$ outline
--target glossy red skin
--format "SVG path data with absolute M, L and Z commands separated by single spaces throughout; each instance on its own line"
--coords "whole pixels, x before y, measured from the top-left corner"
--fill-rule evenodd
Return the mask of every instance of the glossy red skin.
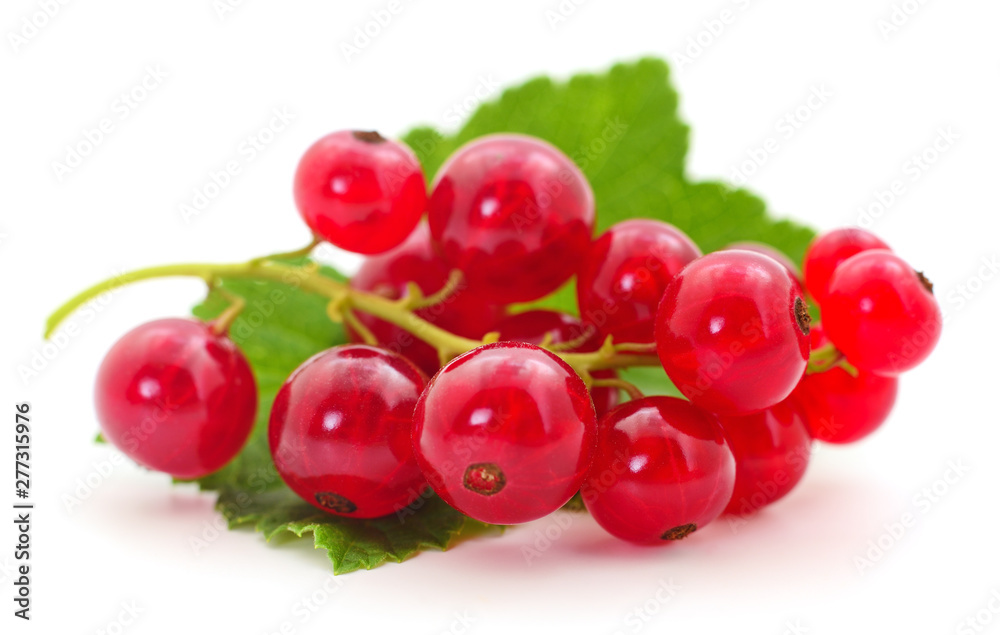
M 616 342 L 652 343 L 654 339 L 654 324 L 656 312 L 668 284 L 684 266 L 702 255 L 698 247 L 682 232 L 670 224 L 650 219 L 631 219 L 613 225 L 593 242 L 579 269 L 577 283 L 577 298 L 581 316 L 599 327 L 602 335 L 613 335 Z
M 884 250 L 872 250 L 860 253 L 843 262 L 837 269 L 830 283 L 828 296 L 822 308 L 823 324 L 828 337 L 856 368 L 887 376 L 894 376 L 918 366 L 932 351 L 940 337 L 943 324 L 940 308 L 932 292 L 926 288 L 914 270 L 899 256 Z
M 743 250 L 726 250 L 709 254 L 691 263 L 676 276 L 667 289 L 657 315 L 656 338 L 659 357 L 668 375 L 681 392 L 695 404 L 718 414 L 732 416 L 752 414 L 786 399 L 804 374 L 809 354 L 808 334 L 799 326 L 795 313 L 796 299 L 801 299 L 798 288 L 783 266 L 767 256 Z
M 829 284 L 835 270 L 843 262 L 852 256 L 863 251 L 875 249 L 889 249 L 889 246 L 872 233 L 860 228 L 839 228 L 820 235 L 814 239 L 808 248 L 804 260 L 803 270 L 806 287 L 818 304 L 823 305 L 827 297 Z
M 743 241 L 728 245 L 723 249 L 728 250 L 736 249 L 756 252 L 768 256 L 772 258 L 784 266 L 789 273 L 798 284 L 800 289 L 800 293 L 804 293 L 805 286 L 802 273 L 798 265 L 789 257 L 783 252 L 767 244 L 753 241 Z
M 106 356 L 97 372 L 95 404 L 104 437 L 137 463 L 182 479 L 200 478 L 225 466 L 243 447 L 253 427 L 257 404 L 257 390 L 251 370 L 243 354 L 227 336 L 213 333 L 211 325 L 199 321 L 179 318 L 155 320 L 133 329 L 116 342 Z
M 415 282 L 426 296 L 438 292 L 447 282 L 451 270 L 433 250 L 427 225 L 422 222 L 402 244 L 388 252 L 367 258 L 350 282 L 352 288 L 377 293 L 391 299 L 397 299 L 406 294 L 408 282 Z M 504 308 L 475 293 L 463 282 L 455 292 L 440 304 L 416 311 L 417 315 L 456 335 L 478 339 L 491 331 L 504 314 Z M 370 329 L 382 347 L 402 355 L 414 363 L 430 377 L 441 367 L 436 349 L 406 330 L 362 312 L 357 312 L 358 319 Z M 360 342 L 361 338 L 350 330 L 351 340 Z
M 891 412 L 898 394 L 898 379 L 894 377 L 884 377 L 865 371 L 858 371 L 858 376 L 854 377 L 842 368 L 836 367 L 821 373 L 806 374 L 790 398 L 800 404 L 812 438 L 829 443 L 842 444 L 855 442 L 871 434 L 883 424 Z M 820 348 L 828 342 L 819 324 L 811 332 L 813 349 Z
M 733 494 L 724 512 L 746 518 L 755 515 L 761 508 L 782 498 L 796 486 L 806 471 L 810 456 L 812 440 L 799 404 L 791 398 L 756 414 L 742 417 L 719 417 L 736 460 L 736 479 Z
M 590 244 L 595 215 L 593 194 L 585 177 L 571 160 L 550 144 L 528 136 L 505 134 L 480 137 L 457 150 L 439 172 L 428 205 L 428 217 L 434 241 L 447 262 L 466 273 L 471 287 L 502 304 L 535 300 L 557 289 L 571 277 Z
M 603 342 L 595 327 L 583 324 L 578 318 L 567 314 L 548 310 L 532 310 L 509 316 L 497 324 L 493 330 L 500 333 L 499 341 L 520 341 L 539 346 L 549 336 L 553 345 L 581 339 L 589 333 L 592 334 L 570 352 L 595 352 Z M 620 391 L 616 388 L 595 388 L 590 391 L 598 418 L 618 405 Z M 617 378 L 617 373 L 612 370 L 591 372 L 595 379 Z
M 331 243 L 346 250 L 363 254 L 381 253 L 401 243 L 414 228 L 425 210 L 427 198 L 425 180 L 420 164 L 413 152 L 402 143 L 388 140 L 374 142 L 362 140 L 355 131 L 339 131 L 323 137 L 307 150 L 299 162 L 294 181 L 294 197 L 301 216 L 314 233 Z
M 413 441 L 418 464 L 436 493 L 451 506 L 479 521 L 500 524 L 516 524 L 532 521 L 559 509 L 578 491 L 593 455 L 596 439 L 596 419 L 590 397 L 581 378 L 558 357 L 535 346 L 519 342 L 500 342 L 475 349 L 451 361 L 431 380 L 416 407 Z M 503 472 L 505 485 L 495 493 L 485 494 L 470 488 L 465 477 L 474 466 L 492 464 Z
M 279 391 L 272 409 L 268 431 L 270 448 L 278 473 L 288 486 L 306 501 L 329 513 L 356 518 L 373 518 L 397 512 L 413 502 L 427 486 L 414 459 L 410 439 L 415 405 L 427 379 L 410 361 L 384 350 L 363 345 L 344 345 L 329 349 L 310 358 L 291 375 Z
M 684 400 L 670 397 L 655 396 L 627 402 L 609 413 L 599 421 L 598 449 L 581 491 L 586 508 L 602 527 L 617 538 L 639 543 L 662 543 L 667 532 L 690 525 L 699 530 L 721 514 L 732 494 L 736 475 L 736 461 L 720 425 L 714 416 Z

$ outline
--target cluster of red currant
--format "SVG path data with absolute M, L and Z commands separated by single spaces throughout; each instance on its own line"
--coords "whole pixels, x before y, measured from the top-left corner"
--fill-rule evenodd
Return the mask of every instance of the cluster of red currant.
M 458 150 L 441 169 L 428 196 L 421 166 L 409 148 L 373 133 L 344 131 L 324 137 L 307 151 L 297 169 L 294 190 L 299 211 L 317 238 L 369 257 L 348 285 L 313 279 L 302 288 L 331 296 L 331 316 L 344 322 L 355 344 L 336 346 L 305 361 L 284 383 L 273 402 L 268 429 L 271 453 L 280 477 L 303 499 L 328 512 L 361 519 L 404 513 L 431 490 L 456 509 L 484 523 L 513 524 L 539 519 L 566 504 L 578 491 L 596 521 L 616 537 L 641 542 L 681 539 L 725 512 L 746 515 L 785 495 L 803 476 L 813 439 L 844 444 L 869 434 L 886 418 L 895 400 L 898 374 L 920 363 L 940 336 L 941 316 L 928 281 L 868 232 L 848 228 L 823 234 L 809 247 L 802 273 L 787 257 L 764 245 L 743 243 L 706 255 L 676 227 L 651 219 L 627 219 L 593 240 L 595 200 L 584 174 L 560 151 L 539 139 L 497 134 L 475 140 Z M 239 301 L 212 323 L 166 319 L 138 327 L 111 348 L 98 377 L 97 408 L 105 436 L 142 464 L 181 477 L 196 478 L 221 468 L 238 453 L 252 429 L 257 400 L 254 379 L 243 355 L 224 333 Z M 634 365 L 660 365 L 686 399 L 643 395 L 615 371 Z M 579 317 L 548 310 L 511 311 L 510 305 L 538 300 L 575 277 Z M 292 269 L 277 262 L 257 261 L 224 273 L 280 279 Z M 810 321 L 806 290 L 821 310 L 822 328 Z M 623 389 L 632 399 L 618 406 Z

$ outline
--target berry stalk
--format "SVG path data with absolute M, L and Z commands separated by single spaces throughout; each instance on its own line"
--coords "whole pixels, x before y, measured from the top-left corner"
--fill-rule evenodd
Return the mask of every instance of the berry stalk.
M 159 266 L 136 270 L 128 274 L 103 281 L 79 293 L 57 309 L 46 321 L 45 338 L 49 337 L 68 316 L 94 297 L 130 283 L 166 277 L 200 277 L 211 287 L 216 287 L 219 281 L 226 278 L 259 279 L 284 283 L 331 299 L 329 311 L 331 318 L 337 321 L 349 320 L 353 310 L 366 313 L 404 329 L 435 347 L 444 362 L 490 341 L 490 336 L 480 340 L 457 336 L 418 316 L 413 310 L 426 305 L 427 299 L 404 298 L 400 300 L 390 300 L 379 295 L 355 289 L 320 273 L 317 265 L 294 266 L 259 258 L 244 263 L 230 264 L 196 263 Z M 554 352 L 583 376 L 591 371 L 639 366 L 657 366 L 660 362 L 653 351 L 630 344 L 615 345 L 609 340 L 598 351 L 583 353 Z M 431 297 L 439 302 L 445 298 Z

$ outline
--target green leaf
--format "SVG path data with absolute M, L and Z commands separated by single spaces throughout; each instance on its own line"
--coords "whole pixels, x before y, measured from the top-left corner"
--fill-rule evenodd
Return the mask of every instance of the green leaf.
M 608 73 L 577 75 L 561 84 L 543 76 L 503 92 L 497 101 L 482 105 L 457 134 L 446 136 L 428 127 L 417 128 L 403 137 L 419 156 L 430 179 L 451 153 L 466 142 L 486 134 L 508 132 L 527 134 L 542 138 L 563 150 L 585 173 L 595 193 L 597 205 L 599 231 L 622 219 L 637 216 L 661 217 L 664 199 L 648 198 L 647 187 L 655 191 L 665 175 L 683 179 L 689 129 L 677 116 L 678 96 L 669 83 L 669 68 L 661 60 L 645 59 L 636 63 L 615 65 Z
M 327 300 L 322 296 L 306 293 L 291 286 L 264 281 L 244 280 L 223 280 L 223 288 L 246 299 L 247 306 L 230 328 L 230 336 L 246 355 L 254 374 L 259 394 L 259 403 L 254 430 L 246 446 L 239 456 L 223 469 L 198 481 L 201 489 L 218 490 L 234 487 L 255 488 L 266 475 L 262 468 L 273 468 L 267 443 L 266 428 L 272 402 L 283 382 L 295 368 L 315 353 L 346 341 L 342 327 L 331 322 L 326 315 Z M 193 311 L 194 315 L 205 320 L 214 318 L 230 304 L 217 293 L 213 293 Z M 326 275 L 342 280 L 342 276 L 329 269 L 323 269 Z M 280 480 L 272 479 L 265 484 L 269 487 L 279 486 Z M 290 263 L 303 264 L 302 259 Z
M 630 217 L 653 217 L 672 223 L 692 237 L 707 252 L 736 241 L 753 240 L 772 244 L 799 262 L 813 231 L 790 222 L 771 220 L 762 201 L 751 193 L 714 182 L 693 183 L 686 176 L 684 166 L 689 128 L 678 118 L 678 97 L 671 85 L 668 67 L 660 60 L 646 59 L 630 64 L 619 64 L 606 73 L 576 75 L 563 83 L 540 77 L 505 91 L 496 101 L 481 106 L 460 131 L 447 136 L 427 127 L 416 128 L 403 138 L 419 155 L 430 179 L 454 150 L 471 139 L 490 133 L 515 132 L 538 136 L 561 148 L 582 168 L 594 190 L 598 211 L 598 231 Z M 411 515 L 370 520 L 347 519 L 326 514 L 297 498 L 279 479 L 267 449 L 266 424 L 275 394 L 289 374 L 311 355 L 345 341 L 343 329 L 326 318 L 326 300 L 277 283 L 225 280 L 224 288 L 247 299 L 247 307 L 231 328 L 232 337 L 248 357 L 258 383 L 260 402 L 254 433 L 243 452 L 226 468 L 197 482 L 202 489 L 219 492 L 218 507 L 232 527 L 251 526 L 269 539 L 311 536 L 317 548 L 326 549 L 336 574 L 373 567 L 388 561 L 399 562 L 424 549 L 446 549 L 460 537 L 474 536 L 492 529 L 470 520 L 434 497 L 423 499 Z M 678 394 L 660 368 L 639 368 L 626 371 L 622 375 L 649 394 Z M 571 283 L 537 305 L 575 313 L 575 293 Z M 193 311 L 200 318 L 210 319 L 227 307 L 224 299 L 214 293 Z M 328 269 L 324 273 L 339 279 L 339 275 Z
M 418 153 L 430 180 L 454 149 L 477 137 L 496 132 L 524 133 L 542 138 L 563 150 L 583 170 L 594 191 L 598 214 L 598 231 L 631 217 L 657 218 L 669 222 L 686 232 L 706 253 L 738 241 L 756 241 L 770 244 L 800 263 L 814 232 L 803 226 L 770 218 L 764 202 L 752 193 L 717 182 L 691 182 L 685 175 L 684 160 L 688 145 L 688 127 L 678 118 L 678 96 L 671 85 L 668 66 L 661 60 L 644 59 L 634 63 L 617 65 L 603 75 L 578 75 L 563 84 L 543 77 L 504 91 L 497 101 L 482 106 L 459 132 L 449 136 L 427 127 L 417 128 L 402 138 Z M 541 300 L 514 309 L 545 308 L 576 314 L 575 283 L 571 281 L 560 290 Z M 630 381 L 635 376 L 647 394 L 679 394 L 661 371 L 643 369 L 628 372 Z
M 288 489 L 283 487 L 277 490 L 251 495 L 244 491 L 226 490 L 220 494 L 218 506 L 227 519 L 230 527 L 252 526 L 269 540 L 288 534 L 301 538 L 311 533 L 316 549 L 326 549 L 336 575 L 362 569 L 370 569 L 389 561 L 400 562 L 420 551 L 430 549 L 444 550 L 460 535 L 467 536 L 485 531 L 490 527 L 465 517 L 434 496 L 422 501 L 421 507 L 404 516 L 390 516 L 368 520 L 342 518 L 329 515 L 304 502 Z
M 469 519 L 434 497 L 418 501 L 411 513 L 372 520 L 348 519 L 327 514 L 304 502 L 283 484 L 271 460 L 267 442 L 267 422 L 274 397 L 289 374 L 312 355 L 345 341 L 343 329 L 327 318 L 325 298 L 272 282 L 224 279 L 222 287 L 247 300 L 247 307 L 231 327 L 230 335 L 247 356 L 257 381 L 260 401 L 254 429 L 246 447 L 236 459 L 219 472 L 198 480 L 201 489 L 219 491 L 217 507 L 226 517 L 231 527 L 252 526 L 269 540 L 282 535 L 301 537 L 311 533 L 316 547 L 326 549 L 336 574 L 373 567 L 388 561 L 400 561 L 423 549 L 445 549 L 459 534 L 480 531 L 486 526 Z M 227 307 L 229 302 L 214 292 L 192 312 L 201 319 L 212 319 Z M 344 279 L 332 269 L 322 269 L 323 273 L 339 280 Z
M 227 517 L 230 527 L 253 526 L 269 540 L 284 534 L 300 538 L 311 533 L 316 547 L 327 550 L 335 573 L 344 573 L 362 568 L 369 569 L 390 560 L 398 562 L 424 549 L 444 549 L 462 532 L 481 530 L 484 526 L 465 517 L 433 496 L 411 513 L 372 520 L 359 520 L 326 514 L 304 502 L 282 483 L 272 461 L 267 442 L 267 422 L 275 396 L 289 374 L 312 355 L 346 341 L 342 327 L 332 323 L 326 314 L 327 299 L 279 283 L 244 280 L 223 280 L 223 288 L 246 299 L 247 306 L 230 328 L 230 335 L 247 356 L 254 373 L 260 398 L 254 430 L 241 454 L 222 470 L 197 481 L 200 489 L 219 491 L 217 507 Z M 203 303 L 194 308 L 194 315 L 207 320 L 217 316 L 229 303 L 217 293 L 212 293 Z M 339 280 L 344 278 L 331 269 L 322 269 L 324 274 Z M 293 264 L 304 264 L 306 260 L 295 260 Z
M 687 233 L 707 253 L 734 241 L 753 240 L 769 243 L 800 262 L 813 231 L 787 221 L 776 222 L 767 216 L 765 203 L 745 190 L 735 190 L 718 182 L 691 183 L 684 170 L 689 128 L 678 118 L 678 96 L 670 83 L 669 69 L 662 60 L 644 59 L 634 63 L 615 65 L 608 73 L 577 75 L 562 84 L 543 77 L 504 91 L 497 101 L 481 106 L 461 130 L 449 136 L 427 127 L 420 127 L 402 137 L 419 156 L 430 180 L 450 154 L 462 144 L 483 135 L 504 131 L 538 136 L 563 150 L 584 172 L 594 191 L 597 207 L 598 231 L 631 217 L 657 218 L 671 223 Z M 565 310 L 573 310 L 568 299 L 557 305 Z
M 620 378 L 632 383 L 645 395 L 666 395 L 686 399 L 666 375 L 661 367 L 633 367 L 618 371 Z

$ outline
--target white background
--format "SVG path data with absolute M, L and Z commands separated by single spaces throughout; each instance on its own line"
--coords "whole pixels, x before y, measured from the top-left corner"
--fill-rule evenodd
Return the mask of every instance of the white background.
M 962 633 L 963 619 L 1000 634 L 1000 554 L 998 534 L 997 287 L 984 263 L 1000 253 L 996 198 L 1000 55 L 996 35 L 1000 6 L 986 0 L 906 2 L 898 30 L 884 34 L 878 24 L 893 14 L 892 0 L 655 2 L 563 2 L 568 18 L 553 25 L 547 15 L 559 2 L 400 2 L 401 9 L 371 42 L 348 61 L 340 46 L 389 2 L 247 1 L 220 17 L 212 0 L 163 3 L 127 1 L 68 2 L 24 44 L 11 41 L 40 10 L 35 0 L 5 0 L 0 16 L 0 268 L 2 275 L 4 455 L 0 499 L 13 502 L 13 405 L 28 400 L 33 407 L 33 620 L 29 625 L 11 617 L 13 524 L 0 521 L 3 632 L 71 633 L 276 632 L 461 632 L 463 615 L 470 633 L 886 633 Z M 906 189 L 874 223 L 874 230 L 933 279 L 949 320 L 938 349 L 925 365 L 904 378 L 896 411 L 882 431 L 855 447 L 819 448 L 801 488 L 735 532 L 724 520 L 670 549 L 637 548 L 611 540 L 588 517 L 572 516 L 568 529 L 544 520 L 492 537 L 329 582 L 330 563 L 306 541 L 269 545 L 251 531 L 222 532 L 197 556 L 188 544 L 191 536 L 213 537 L 218 519 L 210 498 L 127 464 L 95 477 L 112 452 L 91 443 L 97 428 L 91 401 L 92 378 L 104 352 L 126 329 L 151 318 L 182 314 L 203 295 L 201 285 L 187 280 L 148 283 L 117 292 L 90 322 L 77 316 L 79 331 L 37 376 L 24 381 L 17 371 L 40 349 L 43 318 L 68 296 L 123 269 L 196 259 L 237 260 L 305 243 L 309 235 L 294 211 L 289 188 L 297 158 L 312 141 L 335 128 L 374 128 L 394 136 L 420 122 L 452 130 L 453 110 L 485 81 L 513 85 L 542 72 L 562 77 L 650 54 L 673 60 L 688 49 L 690 63 L 673 62 L 683 115 L 693 128 L 688 164 L 694 176 L 729 178 L 748 153 L 773 137 L 780 146 L 748 182 L 776 212 L 825 229 L 850 223 L 898 178 Z M 283 106 L 295 119 L 200 216 L 185 224 L 178 208 Z M 115 118 L 115 128 L 78 169 L 59 181 L 51 165 L 105 116 Z M 113 102 L 158 65 L 167 76 L 123 121 Z M 814 87 L 833 95 L 788 139 L 775 128 L 778 119 L 804 105 Z M 924 170 L 912 171 L 911 157 L 932 145 L 942 128 L 959 136 Z M 521 552 L 548 531 L 558 538 L 529 566 Z M 87 479 L 100 482 L 81 505 L 68 510 L 63 499 Z M 315 611 L 302 611 L 302 598 L 325 599 L 324 584 L 337 590 Z M 952 461 L 972 468 L 951 485 L 943 484 Z M 887 530 L 909 512 L 916 520 L 895 539 Z M 859 572 L 858 557 L 879 559 Z M 140 612 L 133 622 L 122 604 Z

